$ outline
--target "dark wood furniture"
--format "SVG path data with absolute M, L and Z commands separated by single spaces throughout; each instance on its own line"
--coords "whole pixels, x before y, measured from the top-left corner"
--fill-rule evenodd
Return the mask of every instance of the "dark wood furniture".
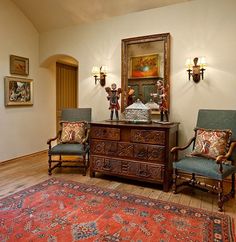
M 168 191 L 172 181 L 172 162 L 170 154 L 170 151 L 172 147 L 176 146 L 178 138 L 178 123 L 168 124 L 130 124 L 119 122 L 109 122 L 92 122 L 90 128 L 91 128 L 90 137 L 90 176 L 94 177 L 96 172 L 143 181 L 162 184 L 164 191 Z

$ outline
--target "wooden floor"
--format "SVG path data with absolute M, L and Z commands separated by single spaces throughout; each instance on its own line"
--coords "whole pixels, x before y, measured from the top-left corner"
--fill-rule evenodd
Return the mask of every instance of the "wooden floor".
M 208 193 L 195 189 L 193 193 L 189 187 L 185 189 L 180 193 L 174 195 L 171 191 L 167 193 L 162 191 L 162 187 L 154 184 L 140 183 L 129 180 L 121 179 L 97 174 L 95 178 L 90 178 L 88 174 L 85 176 L 76 168 L 58 168 L 54 170 L 52 176 L 48 176 L 47 170 L 48 166 L 47 159 L 47 153 L 43 152 L 33 156 L 19 158 L 8 162 L 0 163 L 0 198 L 7 196 L 25 188 L 36 184 L 52 177 L 76 181 L 83 183 L 90 184 L 106 188 L 113 189 L 147 197 L 166 201 L 203 209 L 211 211 L 218 212 L 217 205 L 217 196 L 210 193 Z M 225 213 L 236 219 L 236 199 L 232 199 L 225 204 Z

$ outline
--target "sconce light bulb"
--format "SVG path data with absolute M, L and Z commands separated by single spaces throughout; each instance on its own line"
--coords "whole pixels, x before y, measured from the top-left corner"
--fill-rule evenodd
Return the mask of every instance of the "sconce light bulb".
M 206 67 L 206 58 L 204 57 L 200 57 L 200 62 L 199 63 L 201 67 L 202 68 Z
M 186 61 L 185 65 L 187 69 L 191 69 L 193 65 L 191 57 L 190 59 L 189 57 Z
M 100 72 L 100 71 L 99 67 L 95 66 L 94 65 L 92 69 L 92 73 L 94 76 L 98 76 Z
M 108 72 L 108 67 L 106 66 L 101 66 L 101 72 L 105 74 Z

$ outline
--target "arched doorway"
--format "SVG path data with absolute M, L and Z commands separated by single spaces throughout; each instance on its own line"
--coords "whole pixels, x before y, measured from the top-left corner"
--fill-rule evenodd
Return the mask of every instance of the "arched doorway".
M 48 59 L 43 62 L 42 66 L 47 67 L 53 65 L 54 67 L 52 68 L 54 73 L 56 85 L 56 113 L 56 127 L 58 131 L 60 127 L 59 125 L 59 121 L 61 120 L 61 110 L 65 108 L 77 108 L 78 106 L 78 61 L 76 60 L 72 57 L 65 55 L 55 55 L 48 58 Z

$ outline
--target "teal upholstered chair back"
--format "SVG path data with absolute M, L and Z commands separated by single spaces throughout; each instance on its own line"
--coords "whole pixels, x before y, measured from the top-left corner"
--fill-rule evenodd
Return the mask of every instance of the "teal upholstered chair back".
M 71 121 L 69 122 L 78 121 L 84 121 L 91 122 L 91 108 L 69 108 L 67 109 L 63 109 L 62 111 L 61 120 L 64 121 Z
M 197 126 L 195 127 L 210 129 L 230 129 L 232 132 L 231 140 L 232 140 L 236 141 L 236 110 L 216 110 L 200 109 L 198 113 Z M 236 150 L 232 156 L 231 158 L 235 163 L 236 159 Z

